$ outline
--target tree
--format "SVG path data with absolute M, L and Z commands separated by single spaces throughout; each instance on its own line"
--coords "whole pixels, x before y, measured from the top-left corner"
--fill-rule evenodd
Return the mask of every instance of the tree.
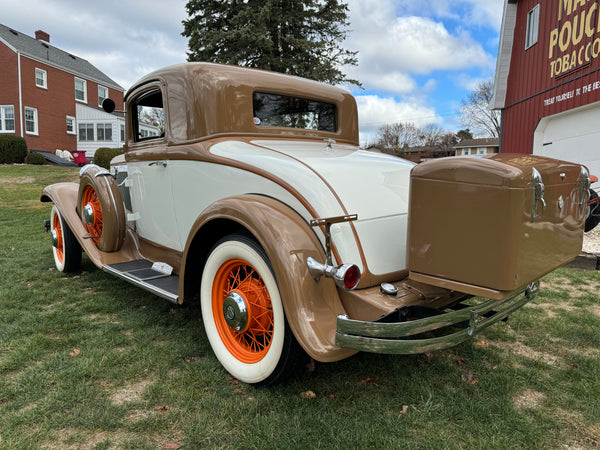
M 207 61 L 265 69 L 299 76 L 333 84 L 345 82 L 361 86 L 358 81 L 347 78 L 339 67 L 346 65 L 357 65 L 357 52 L 346 50 L 341 45 L 346 36 L 348 24 L 348 5 L 340 0 L 189 0 L 186 6 L 188 19 L 183 21 L 184 29 L 182 35 L 189 38 L 188 47 L 188 61 Z
M 491 137 L 499 137 L 500 133 L 500 112 L 496 110 L 492 110 L 489 105 L 493 94 L 493 80 L 481 81 L 474 90 L 469 95 L 467 100 L 461 100 L 461 120 L 464 125 Z
M 422 135 L 421 130 L 412 123 L 404 123 L 399 122 L 391 124 L 385 124 L 379 127 L 374 145 L 389 153 L 396 154 L 401 150 L 421 143 Z
M 415 147 L 420 152 L 425 152 L 434 157 L 445 156 L 449 156 L 454 154 L 453 146 L 458 142 L 458 137 L 456 133 L 444 131 L 438 124 L 429 124 L 420 129 L 412 123 L 404 123 L 398 122 L 391 124 L 386 124 L 379 127 L 375 141 L 369 145 L 380 148 L 383 152 L 401 156 L 411 149 L 415 150 Z
M 466 129 L 459 130 L 456 134 L 456 138 L 458 139 L 458 142 L 462 142 L 464 140 L 468 140 L 473 139 L 473 135 L 469 129 L 470 128 L 466 128 Z

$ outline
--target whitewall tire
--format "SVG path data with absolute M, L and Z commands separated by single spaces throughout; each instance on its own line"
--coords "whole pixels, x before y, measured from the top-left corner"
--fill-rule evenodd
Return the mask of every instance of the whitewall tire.
M 80 245 L 68 225 L 59 212 L 55 205 L 53 206 L 50 219 L 50 227 L 52 243 L 52 248 L 55 265 L 58 271 L 63 272 L 74 272 L 80 269 L 82 254 L 82 250 Z
M 252 239 L 244 235 L 235 234 L 220 240 L 213 248 L 208 257 L 203 271 L 201 285 L 201 308 L 205 330 L 211 346 L 219 361 L 228 372 L 237 379 L 250 384 L 267 385 L 276 383 L 292 372 L 295 367 L 300 353 L 299 348 L 286 322 L 283 306 L 277 284 L 268 259 L 262 248 Z

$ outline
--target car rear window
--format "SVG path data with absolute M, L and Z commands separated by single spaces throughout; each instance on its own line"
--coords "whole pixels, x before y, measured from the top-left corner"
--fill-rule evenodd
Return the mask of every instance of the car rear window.
M 337 131 L 337 109 L 335 104 L 314 100 L 277 94 L 255 92 L 253 95 L 253 108 L 254 124 L 258 126 L 270 126 L 295 128 L 335 132 Z

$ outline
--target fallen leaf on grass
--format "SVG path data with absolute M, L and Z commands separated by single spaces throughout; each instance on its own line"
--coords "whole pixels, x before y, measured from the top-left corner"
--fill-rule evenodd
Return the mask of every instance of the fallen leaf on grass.
M 195 357 L 184 358 L 184 361 L 188 363 L 200 360 L 202 358 L 198 356 L 193 356 Z
M 304 392 L 303 392 L 299 395 L 303 398 L 309 399 L 313 399 L 316 398 L 316 394 L 313 391 L 309 390 Z
M 423 354 L 423 356 L 427 362 L 431 362 L 433 358 L 433 354 L 429 352 L 427 352 Z
M 571 370 L 578 369 L 578 365 L 577 364 L 573 364 L 569 366 L 568 369 Z
M 235 387 L 234 392 L 240 394 L 244 395 L 247 393 L 243 390 L 238 388 L 236 388 Z
M 169 408 L 166 406 L 155 406 L 154 409 L 154 411 L 159 411 L 163 413 L 165 413 L 167 412 Z
M 326 393 L 326 397 L 331 399 L 335 398 L 335 394 L 331 393 Z
M 81 351 L 78 349 L 74 348 L 72 352 L 71 351 L 70 356 L 75 356 L 79 355 Z
M 481 340 L 473 343 L 473 346 L 477 348 L 485 348 L 489 347 L 489 343 L 487 341 Z
M 235 378 L 231 377 L 230 379 L 230 383 L 234 385 L 238 385 L 239 383 L 239 381 Z
M 470 370 L 464 373 L 463 373 L 461 377 L 463 381 L 467 382 L 471 384 L 476 384 L 478 381 L 479 380 L 475 377 L 474 376 L 472 371 Z
M 368 377 L 362 380 L 361 379 L 361 384 L 369 384 L 377 386 L 379 385 L 376 383 L 379 379 L 378 375 L 374 377 Z
M 408 405 L 403 405 L 402 410 L 401 409 L 400 414 L 406 414 L 408 411 Z
M 461 356 L 457 356 L 456 358 L 456 362 L 461 366 L 466 364 L 466 362 Z
M 169 449 L 173 449 L 176 450 L 180 448 L 181 447 L 177 444 L 173 443 L 167 443 L 166 445 L 165 443 L 165 448 Z

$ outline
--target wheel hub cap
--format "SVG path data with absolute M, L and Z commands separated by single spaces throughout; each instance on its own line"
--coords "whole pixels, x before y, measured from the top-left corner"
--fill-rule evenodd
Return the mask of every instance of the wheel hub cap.
M 227 325 L 237 332 L 245 331 L 247 329 L 249 322 L 249 312 L 245 300 L 239 293 L 232 291 L 227 296 L 223 305 L 223 314 Z
M 51 238 L 52 246 L 55 248 L 59 248 L 59 243 L 58 234 L 55 228 L 51 232 Z
M 92 226 L 93 226 L 95 218 L 94 217 L 94 209 L 90 202 L 84 206 L 83 211 L 83 216 L 85 221 L 87 225 Z

